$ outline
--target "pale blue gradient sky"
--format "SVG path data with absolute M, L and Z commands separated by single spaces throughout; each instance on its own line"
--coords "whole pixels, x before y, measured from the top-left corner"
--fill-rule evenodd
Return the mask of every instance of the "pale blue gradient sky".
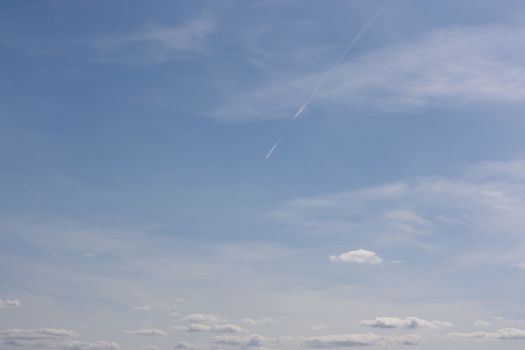
M 525 343 L 525 235 L 525 48 L 525 5 L 519 1 L 447 1 L 389 0 L 382 14 L 350 52 L 328 75 L 328 68 L 363 25 L 385 3 L 381 1 L 67 1 L 2 1 L 0 12 L 0 346 L 9 350 L 45 348 L 74 350 L 251 348 L 306 349 L 320 347 L 341 348 L 502 349 L 522 349 Z M 292 122 L 293 115 L 323 78 L 327 81 L 299 119 Z M 351 259 L 363 249 L 381 258 L 360 264 Z M 363 321 L 389 316 L 389 326 L 369 327 Z M 287 130 L 287 134 L 269 161 L 263 158 L 273 144 Z M 351 251 L 345 258 L 328 259 Z

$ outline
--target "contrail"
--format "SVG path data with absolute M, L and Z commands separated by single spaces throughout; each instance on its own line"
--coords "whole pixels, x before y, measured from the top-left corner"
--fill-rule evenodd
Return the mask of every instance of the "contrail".
M 386 0 L 376 13 L 365 23 L 339 56 L 330 66 L 327 71 L 323 74 L 324 76 L 318 85 L 317 85 L 308 98 L 298 110 L 295 114 L 292 119 L 295 120 L 301 115 L 308 105 L 316 96 L 319 91 L 326 82 L 331 72 L 341 61 L 348 53 L 358 42 L 365 32 L 370 29 L 370 28 L 381 14 L 386 6 L 388 2 Z M 279 139 L 273 146 L 267 154 L 265 159 L 269 159 L 272 154 L 277 147 L 283 139 L 285 135 L 282 135 Z
M 272 154 L 277 147 L 283 139 L 285 135 L 282 135 L 274 144 L 272 148 L 270 150 L 265 157 L 265 159 L 269 159 Z

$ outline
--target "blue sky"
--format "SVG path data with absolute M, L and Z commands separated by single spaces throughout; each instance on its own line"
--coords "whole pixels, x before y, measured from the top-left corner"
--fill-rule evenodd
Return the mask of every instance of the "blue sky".
M 525 342 L 525 235 L 525 119 L 525 51 L 521 41 L 525 34 L 525 8 L 520 1 L 468 0 L 313 1 L 11 1 L 0 3 L 0 346 L 9 350 L 53 349 L 76 350 L 389 348 L 394 349 L 522 349 Z M 370 26 L 338 64 L 329 68 L 367 22 Z M 322 87 L 297 119 L 292 118 L 322 81 Z M 285 137 L 268 160 L 264 156 L 284 133 Z

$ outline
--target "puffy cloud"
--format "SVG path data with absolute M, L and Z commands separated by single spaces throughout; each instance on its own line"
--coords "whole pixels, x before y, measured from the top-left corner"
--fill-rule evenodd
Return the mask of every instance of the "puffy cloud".
M 21 306 L 21 302 L 17 299 L 5 299 L 7 300 L 0 299 L 0 309 L 5 309 L 19 307 Z
M 183 320 L 190 323 L 215 324 L 226 323 L 227 321 L 223 316 L 216 314 L 189 314 L 185 316 L 184 315 Z
M 335 256 L 333 255 L 329 257 L 329 260 L 333 262 L 340 262 L 362 264 L 379 265 L 383 262 L 382 258 L 378 256 L 375 252 L 363 249 L 354 250 Z
M 467 332 L 463 333 L 459 332 L 453 333 L 448 334 L 448 338 L 455 339 L 491 339 L 510 340 L 514 340 L 525 339 L 525 329 L 509 328 L 503 328 L 497 330 L 494 332 Z
M 125 330 L 124 333 L 135 335 L 146 336 L 165 336 L 168 334 L 164 331 L 159 329 L 140 329 L 142 330 L 137 330 L 133 331 L 129 330 Z
M 256 334 L 253 334 L 245 336 L 232 336 L 226 335 L 222 336 L 218 336 L 213 339 L 213 343 L 217 344 L 234 346 L 247 347 L 255 347 L 262 346 L 267 340 L 267 338 L 261 336 Z
M 417 345 L 420 341 L 420 337 L 413 335 L 391 336 L 381 336 L 371 333 L 365 334 L 357 334 L 335 335 L 331 335 L 305 338 L 304 341 L 306 346 L 314 348 L 325 348 L 344 347 L 365 346 L 382 345 L 386 346 L 397 345 Z
M 415 317 L 409 317 L 404 319 L 396 317 L 378 317 L 372 320 L 364 320 L 360 322 L 360 325 L 365 326 L 376 328 L 395 328 L 418 329 L 435 329 L 442 328 L 451 327 L 454 325 L 452 323 L 440 321 L 430 321 L 422 319 Z
M 103 341 L 86 342 L 75 340 L 79 335 L 77 332 L 64 329 L 43 328 L 39 329 L 12 329 L 0 330 L 0 344 L 15 346 L 42 348 L 48 348 L 68 350 L 115 350 L 119 349 L 119 344 L 115 342 Z

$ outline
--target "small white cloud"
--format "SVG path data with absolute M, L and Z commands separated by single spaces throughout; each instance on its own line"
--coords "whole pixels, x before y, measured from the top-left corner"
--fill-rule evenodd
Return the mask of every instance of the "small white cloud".
M 516 340 L 525 339 L 525 329 L 509 328 L 503 328 L 497 330 L 494 332 L 471 332 L 461 333 L 457 332 L 448 334 L 447 337 L 451 339 L 457 339 L 455 340 L 466 339 L 488 339 L 511 340 Z
M 328 328 L 326 325 L 313 325 L 312 327 L 311 325 L 311 330 L 314 331 L 322 331 Z
M 133 310 L 140 311 L 148 311 L 152 309 L 151 305 L 139 305 L 141 306 L 136 306 L 132 307 Z
M 430 321 L 422 319 L 415 317 L 409 317 L 404 319 L 396 317 L 378 317 L 372 320 L 364 320 L 360 322 L 360 325 L 365 326 L 376 328 L 382 328 L 386 329 L 391 328 L 419 329 L 435 329 L 451 327 L 454 325 L 452 323 L 440 321 Z
M 335 335 L 331 335 L 306 338 L 304 341 L 307 346 L 313 348 L 327 348 L 348 347 L 381 345 L 385 346 L 402 345 L 417 345 L 420 341 L 420 337 L 413 335 L 391 336 L 381 336 L 371 333 L 365 334 L 357 334 Z
M 191 323 L 217 324 L 226 323 L 227 321 L 223 316 L 216 314 L 190 314 L 183 317 L 184 322 L 185 321 Z
M 61 345 L 60 348 L 66 350 L 116 350 L 120 349 L 119 344 L 115 342 L 101 341 L 90 342 L 76 341 L 72 341 Z
M 269 318 L 254 319 L 250 318 L 245 318 L 240 321 L 246 324 L 253 325 L 262 325 L 272 323 L 275 321 Z
M 174 349 L 189 350 L 193 350 L 197 349 L 197 346 L 188 342 L 182 341 L 183 342 L 179 342 L 172 348 Z
M 490 322 L 483 320 L 477 320 L 473 321 L 473 326 L 480 328 L 489 327 L 491 325 Z
M 79 341 L 74 338 L 80 337 L 77 332 L 64 329 L 44 328 L 38 329 L 10 329 L 0 330 L 0 344 L 8 346 L 15 346 L 39 348 L 45 348 L 65 350 L 119 350 L 119 344 L 111 341 L 97 341 L 89 342 Z
M 222 336 L 218 336 L 213 339 L 213 343 L 223 345 L 237 346 L 244 347 L 257 347 L 262 346 L 266 339 L 266 338 L 256 334 L 252 334 L 245 336 L 232 336 L 226 335 Z
M 137 330 L 133 331 L 129 330 L 125 330 L 124 333 L 135 335 L 144 336 L 165 336 L 168 334 L 164 331 L 159 329 L 140 329 L 142 330 Z
M 233 324 L 200 324 L 191 324 L 183 328 L 187 331 L 192 332 L 208 332 L 229 333 L 243 333 L 247 331 L 240 326 Z
M 379 265 L 383 262 L 382 258 L 378 256 L 375 252 L 363 249 L 360 249 L 352 251 L 335 256 L 333 255 L 329 257 L 329 260 L 333 262 L 340 262 L 362 264 Z
M 7 300 L 0 299 L 0 309 L 4 309 L 20 307 L 21 306 L 21 302 L 17 299 L 5 299 Z

